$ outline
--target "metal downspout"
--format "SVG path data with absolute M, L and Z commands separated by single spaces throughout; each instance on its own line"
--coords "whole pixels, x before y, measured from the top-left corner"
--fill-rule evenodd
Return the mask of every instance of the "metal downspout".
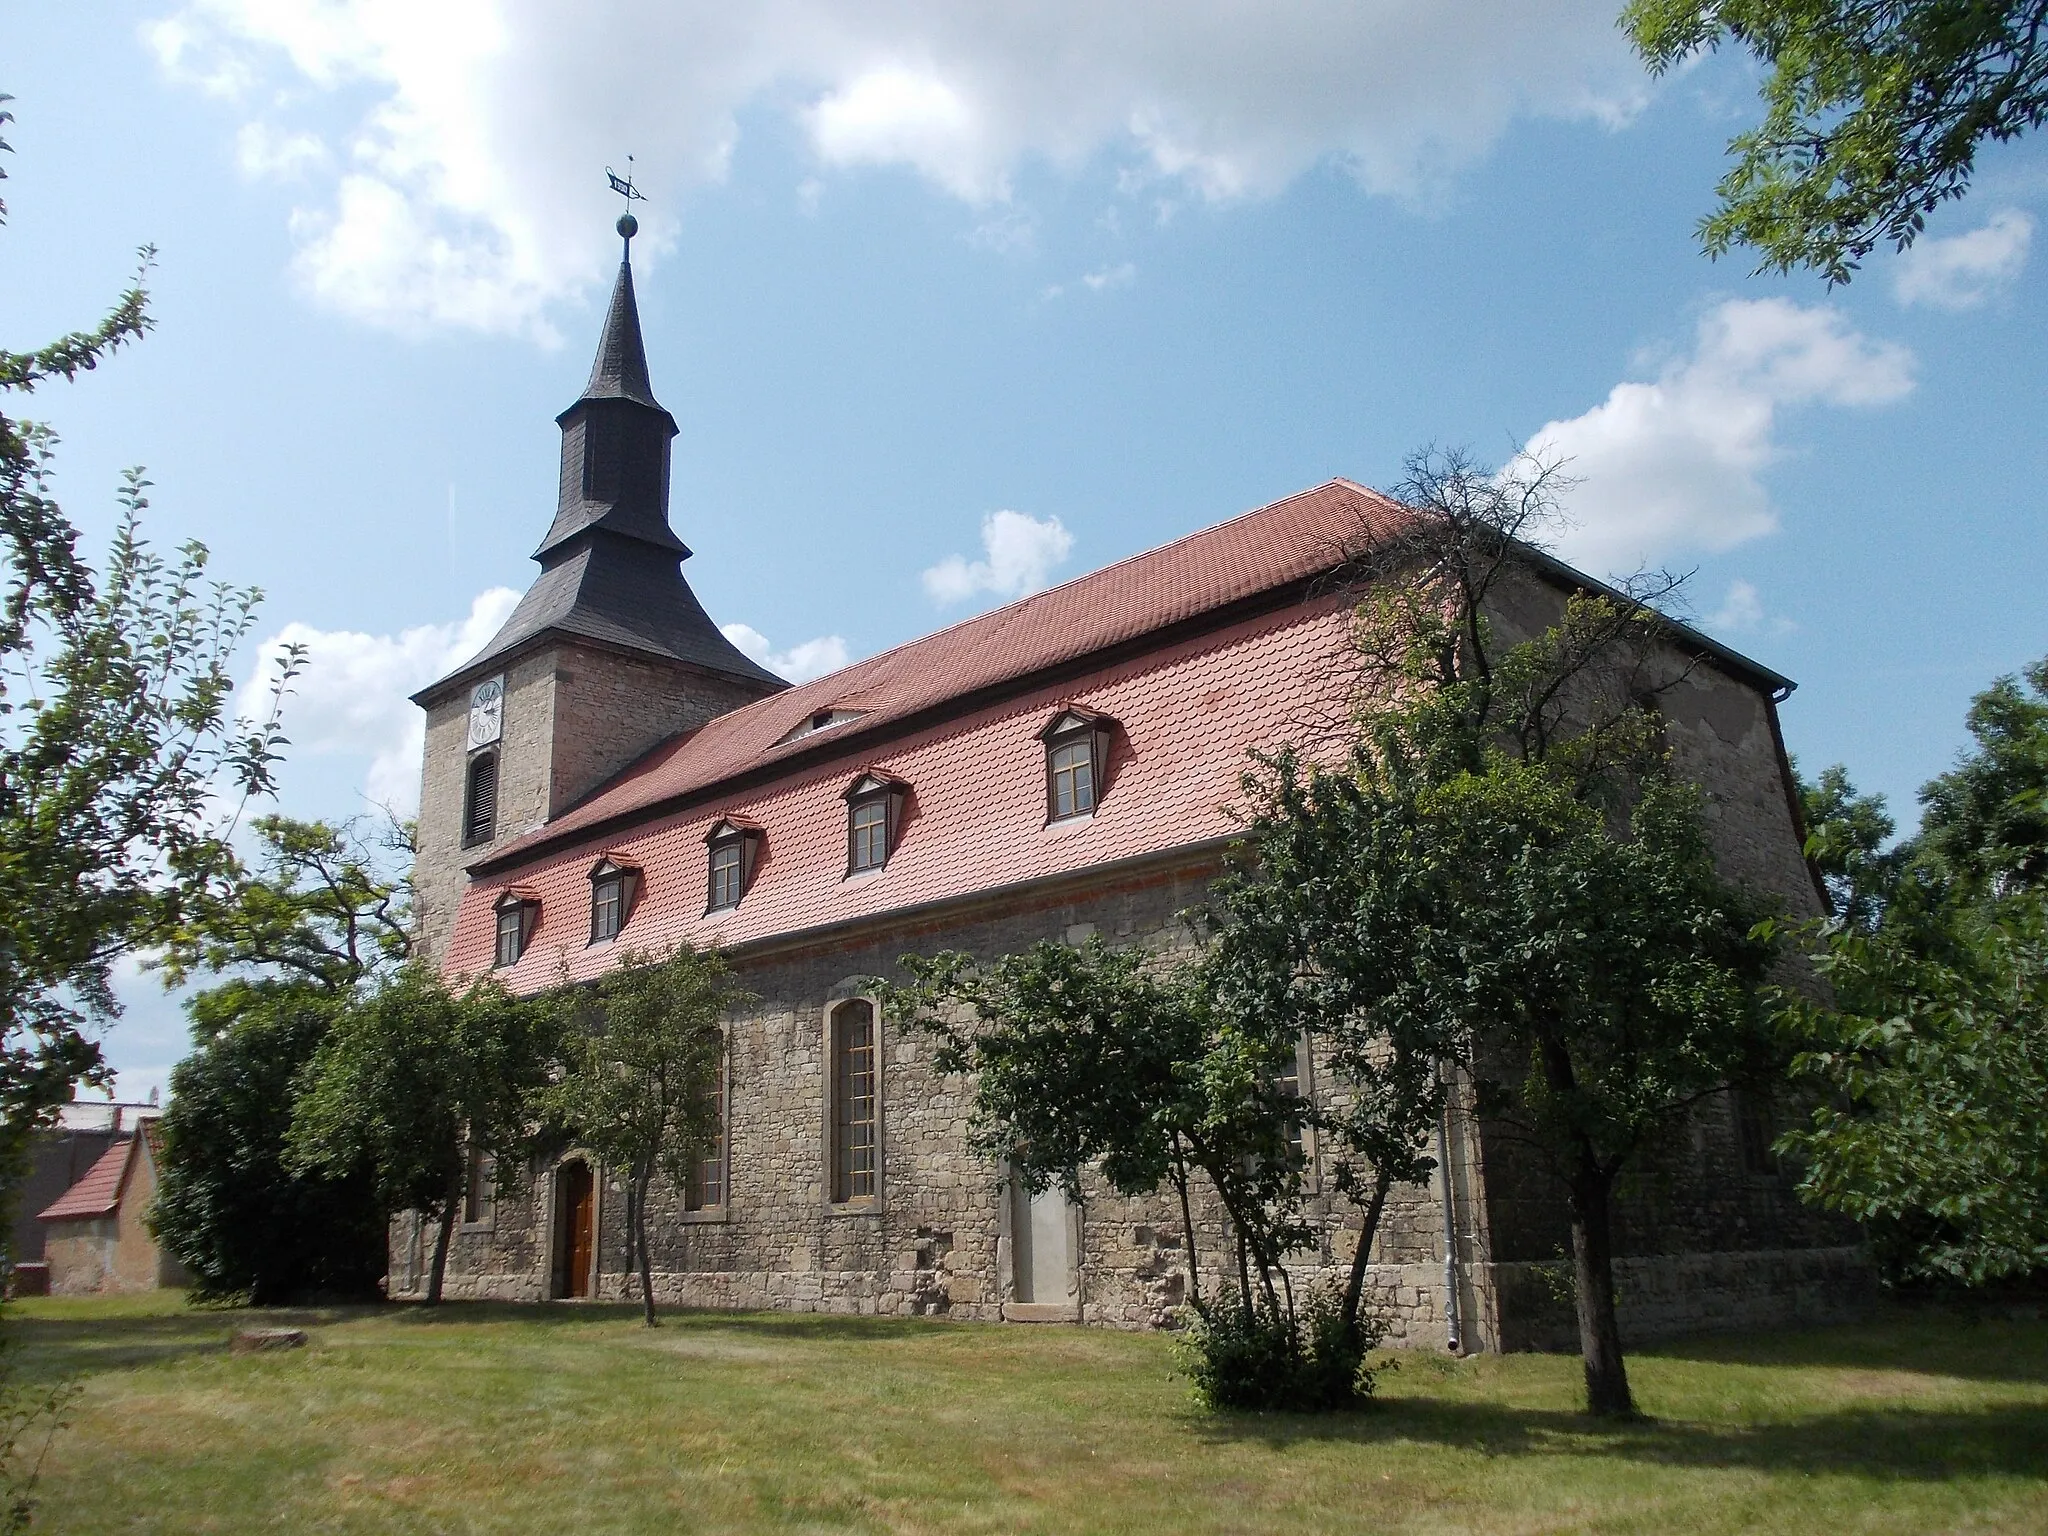
M 1444 1280 L 1448 1351 L 1454 1354 L 1462 1354 L 1462 1335 L 1459 1245 L 1452 1178 L 1449 1156 L 1449 1125 L 1450 1107 L 1448 1094 L 1439 1115 L 1436 1131 L 1436 1153 L 1440 1177 L 1444 1236 Z

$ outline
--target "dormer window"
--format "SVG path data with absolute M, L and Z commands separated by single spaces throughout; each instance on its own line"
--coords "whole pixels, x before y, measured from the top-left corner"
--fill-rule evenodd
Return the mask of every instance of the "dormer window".
M 848 875 L 882 870 L 897 846 L 902 810 L 910 786 L 904 781 L 871 769 L 858 777 L 844 794 L 849 810 Z
M 869 710 L 836 707 L 815 711 L 780 738 L 775 745 L 785 745 L 819 732 L 845 725 L 864 718 Z
M 751 883 L 753 872 L 764 835 L 759 825 L 743 817 L 729 816 L 718 819 L 707 834 L 708 868 L 707 913 L 731 909 L 739 904 Z
M 494 967 L 514 966 L 522 958 L 537 922 L 540 908 L 538 897 L 528 890 L 513 888 L 503 893 L 494 904 L 495 928 Z
M 637 865 L 608 855 L 599 860 L 590 873 L 592 891 L 591 912 L 591 944 L 606 942 L 616 938 L 628 921 L 640 871 Z
M 1047 823 L 1086 817 L 1094 812 L 1105 788 L 1109 749 L 1117 724 L 1111 717 L 1074 705 L 1063 706 L 1038 734 L 1046 749 Z

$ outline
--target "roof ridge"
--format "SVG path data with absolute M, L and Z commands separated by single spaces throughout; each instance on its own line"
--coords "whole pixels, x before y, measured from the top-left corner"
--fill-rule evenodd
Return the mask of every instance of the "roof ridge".
M 1191 531 L 1163 544 L 1152 546 L 992 608 L 966 616 L 947 625 L 903 641 L 808 682 L 794 685 L 790 692 L 814 687 L 832 678 L 879 662 L 901 651 L 920 646 L 953 632 L 1048 598 L 1077 585 L 1097 579 L 1135 563 L 1169 553 L 1197 539 L 1338 486 L 1398 505 L 1382 493 L 1341 477 L 1333 477 L 1308 488 Z M 777 694 L 750 703 L 717 718 L 727 720 L 787 695 Z

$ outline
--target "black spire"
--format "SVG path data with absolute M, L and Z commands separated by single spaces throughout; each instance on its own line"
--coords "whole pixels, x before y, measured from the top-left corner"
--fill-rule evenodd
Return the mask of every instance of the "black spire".
M 627 213 L 617 226 L 626 243 L 592 370 L 582 396 L 556 419 L 563 434 L 557 510 L 535 556 L 543 571 L 500 633 L 461 673 L 497 658 L 545 631 L 559 631 L 666 657 L 746 680 L 787 686 L 732 646 L 704 611 L 679 569 L 691 552 L 672 530 L 667 518 L 670 442 L 679 429 L 654 396 L 637 312 L 629 247 L 638 223 Z

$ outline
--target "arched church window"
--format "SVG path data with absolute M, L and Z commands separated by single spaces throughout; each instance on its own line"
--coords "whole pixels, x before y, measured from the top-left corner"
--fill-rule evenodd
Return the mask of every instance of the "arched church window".
M 462 846 L 467 847 L 490 841 L 495 834 L 498 796 L 498 753 L 492 751 L 476 754 L 468 765 L 462 829 Z
M 877 1066 L 874 1004 L 861 998 L 841 1003 L 832 1011 L 830 1029 L 832 1117 L 830 1153 L 833 1203 L 870 1202 L 875 1196 L 879 1146 L 877 1104 Z

